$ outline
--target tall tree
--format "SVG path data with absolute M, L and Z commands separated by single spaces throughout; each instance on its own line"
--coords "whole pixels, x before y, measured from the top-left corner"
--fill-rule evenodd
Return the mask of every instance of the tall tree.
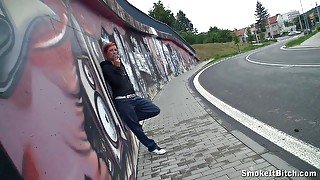
M 181 10 L 180 9 L 176 16 L 175 29 L 177 31 L 182 31 L 190 33 L 194 33 L 195 31 L 195 30 L 192 23 L 191 22 L 186 16 L 186 14 Z
M 158 2 L 153 4 L 153 9 L 147 12 L 149 13 L 148 15 L 164 23 L 165 23 L 171 27 L 174 28 L 175 21 L 176 21 L 174 16 L 170 9 L 165 9 L 165 8 L 162 2 L 159 0 Z
M 264 38 L 263 33 L 266 32 L 266 23 L 267 19 L 269 16 L 267 9 L 264 7 L 260 1 L 257 1 L 255 13 L 256 21 L 256 26 L 258 30 L 259 35 L 260 33 L 260 38 Z

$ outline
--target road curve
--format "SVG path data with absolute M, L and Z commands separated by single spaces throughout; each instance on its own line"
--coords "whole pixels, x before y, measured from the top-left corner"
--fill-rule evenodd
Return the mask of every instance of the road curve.
M 250 53 L 243 54 L 209 67 L 199 73 L 194 80 L 195 87 L 204 97 L 214 105 L 236 120 L 277 145 L 315 167 L 320 169 L 320 142 L 318 138 L 320 131 L 318 127 L 320 119 L 316 119 L 320 116 L 319 109 L 320 105 L 316 101 L 320 101 L 320 94 L 318 91 L 320 83 L 320 70 L 318 66 L 320 62 L 319 56 L 320 52 L 318 49 L 310 49 L 302 51 L 283 51 L 280 49 L 285 42 L 280 42 L 275 44 Z M 299 130 L 299 126 L 301 130 L 299 134 L 295 133 L 292 129 Z

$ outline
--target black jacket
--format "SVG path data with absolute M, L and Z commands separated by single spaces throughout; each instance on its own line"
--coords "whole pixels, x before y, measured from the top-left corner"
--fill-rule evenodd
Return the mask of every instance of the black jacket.
M 120 69 L 116 67 L 109 61 L 106 60 L 100 63 L 102 69 L 103 75 L 105 79 L 111 87 L 113 94 L 114 99 L 117 96 L 124 96 L 130 94 L 134 94 L 135 92 L 132 84 L 126 72 L 123 64 L 121 63 Z

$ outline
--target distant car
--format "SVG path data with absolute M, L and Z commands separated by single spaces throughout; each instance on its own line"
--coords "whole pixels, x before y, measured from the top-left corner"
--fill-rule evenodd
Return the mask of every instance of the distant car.
M 302 31 L 292 31 L 290 32 L 289 32 L 288 36 L 294 36 L 302 33 L 300 32 Z

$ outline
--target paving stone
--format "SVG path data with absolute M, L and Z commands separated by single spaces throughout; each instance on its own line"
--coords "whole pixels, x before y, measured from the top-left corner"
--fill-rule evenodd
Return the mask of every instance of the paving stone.
M 256 164 L 262 163 L 266 161 L 260 157 L 260 159 L 256 159 L 255 162 L 256 163 L 258 163 Z
M 211 169 L 208 167 L 204 167 L 202 168 L 201 168 L 191 171 L 191 174 L 196 174 L 208 171 Z
M 152 178 L 151 175 L 146 175 L 148 176 L 143 176 L 139 177 L 139 179 L 144 180 L 148 180 Z
M 203 175 L 201 174 L 193 174 L 195 175 L 191 175 L 183 178 L 185 180 L 194 180 L 199 178 Z
M 189 167 L 186 165 L 182 165 L 184 166 L 179 166 L 175 168 L 170 169 L 170 172 L 180 172 L 180 170 L 186 169 Z
M 232 168 L 226 169 L 224 169 L 214 174 L 217 178 L 218 177 L 226 175 L 230 173 L 235 173 L 236 171 L 233 167 Z
M 225 180 L 229 179 L 228 176 L 224 175 L 225 176 L 217 177 L 216 176 L 215 180 Z
M 231 179 L 238 177 L 241 177 L 241 171 L 235 171 L 237 172 L 227 174 L 228 178 Z
M 230 162 L 226 160 L 224 161 L 219 162 L 209 165 L 210 168 L 222 167 L 222 166 L 227 164 Z
M 178 172 L 173 172 L 169 173 L 166 174 L 162 175 L 161 174 L 161 179 L 177 179 L 178 175 L 180 175 L 180 173 Z
M 192 175 L 191 172 L 188 172 L 185 171 L 181 172 L 178 176 L 177 174 L 177 179 L 185 179 L 183 178 L 188 177 Z
M 207 165 L 207 162 L 203 160 L 196 160 L 195 162 L 188 164 L 188 167 L 198 166 L 203 165 L 201 164 Z
M 156 169 L 158 170 L 151 170 L 143 172 L 143 176 L 147 176 L 153 174 L 162 172 L 161 171 L 161 169 Z
M 250 167 L 254 167 L 252 166 L 257 165 L 253 162 L 248 162 L 243 164 L 242 164 L 235 167 L 236 170 L 241 170 L 246 169 Z
M 253 171 L 259 170 L 263 170 L 264 169 L 270 165 L 268 162 L 262 162 L 264 163 L 257 164 L 251 168 Z
M 181 166 L 190 164 L 194 162 L 196 162 L 196 160 L 194 159 L 190 159 L 192 160 L 188 160 L 177 163 L 178 166 Z
M 218 162 L 227 160 L 231 158 L 233 158 L 237 157 L 233 154 L 229 154 L 231 155 L 224 156 L 217 159 L 215 160 Z
M 221 167 L 211 168 L 209 167 L 210 170 L 203 172 L 200 173 L 203 174 L 205 176 L 212 175 L 217 172 L 221 171 L 223 169 Z
M 239 161 L 234 161 L 236 162 L 232 162 L 227 164 L 223 166 L 222 165 L 222 169 L 227 169 L 231 167 L 235 167 L 241 164 L 243 164 Z
M 247 155 L 246 154 L 243 154 L 239 155 L 235 155 L 235 157 L 233 158 L 228 159 L 229 162 L 232 163 L 230 162 L 241 161 L 241 163 L 243 159 L 247 157 Z
M 198 180 L 212 180 L 216 178 L 213 174 L 209 174 L 211 175 L 203 176 L 199 177 Z
M 231 178 L 229 177 L 231 180 L 244 180 L 244 178 L 240 176 L 235 177 Z
M 265 150 L 260 146 L 256 149 L 265 154 L 258 154 L 241 141 L 241 139 L 248 139 L 241 133 L 234 130 L 230 132 L 221 125 L 220 119 L 208 110 L 198 97 L 194 97 L 195 93 L 188 85 L 188 80 L 192 74 L 196 72 L 200 67 L 198 66 L 194 69 L 184 73 L 177 77 L 173 78 L 153 100 L 161 109 L 161 113 L 157 116 L 143 122 L 143 127 L 146 133 L 158 143 L 160 147 L 165 147 L 167 151 L 167 155 L 159 156 L 150 154 L 144 146 L 140 144 L 137 166 L 137 179 L 142 180 L 149 179 L 153 180 L 174 179 L 244 179 L 259 179 L 255 177 L 246 178 L 241 176 L 241 170 L 266 169 L 276 169 L 273 165 L 268 163 L 264 158 L 268 158 L 275 163 L 279 160 L 271 154 L 265 152 Z M 257 143 L 251 141 L 250 145 L 256 145 Z
M 257 154 L 252 155 L 254 156 L 249 156 L 245 158 L 242 159 L 243 164 L 244 163 L 254 161 L 254 162 L 259 159 L 261 159 L 261 156 Z

